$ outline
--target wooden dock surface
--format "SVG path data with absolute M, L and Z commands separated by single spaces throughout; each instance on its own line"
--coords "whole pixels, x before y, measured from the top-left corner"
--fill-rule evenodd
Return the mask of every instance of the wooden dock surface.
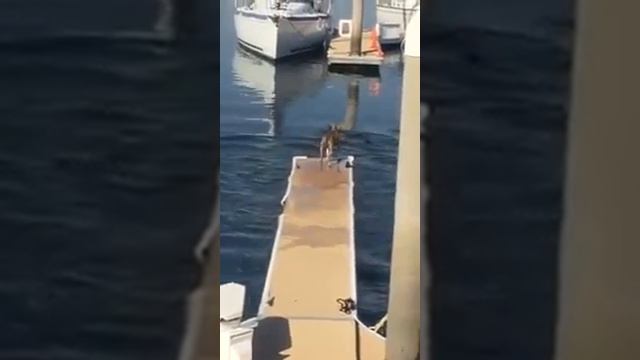
M 384 360 L 384 339 L 358 322 L 354 313 L 341 312 L 337 299 L 352 299 L 357 302 L 356 289 L 354 229 L 353 220 L 353 172 L 346 162 L 321 169 L 319 159 L 296 157 L 293 161 L 291 175 L 272 255 L 262 300 L 258 316 L 262 319 L 254 332 L 254 358 L 261 360 L 287 359 L 292 360 L 357 360 Z M 348 159 L 350 165 L 354 159 Z
M 350 37 L 337 37 L 331 40 L 327 54 L 329 65 L 381 65 L 383 61 L 383 56 L 378 46 L 374 46 L 373 37 L 376 35 L 371 31 L 363 31 L 362 38 L 361 56 L 354 56 L 350 55 Z

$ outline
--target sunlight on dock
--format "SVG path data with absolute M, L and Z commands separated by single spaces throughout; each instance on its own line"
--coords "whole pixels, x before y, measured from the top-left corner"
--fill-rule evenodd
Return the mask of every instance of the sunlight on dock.
M 258 359 L 351 359 L 384 359 L 384 339 L 358 322 L 355 311 L 343 311 L 338 300 L 357 302 L 355 260 L 352 158 L 321 168 L 320 159 L 297 157 L 293 159 L 289 185 L 283 203 L 284 211 L 281 215 L 259 313 L 261 320 L 254 333 L 254 352 Z

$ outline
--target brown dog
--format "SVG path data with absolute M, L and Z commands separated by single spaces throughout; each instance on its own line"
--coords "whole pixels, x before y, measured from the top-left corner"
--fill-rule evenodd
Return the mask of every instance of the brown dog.
M 332 124 L 322 137 L 320 144 L 320 165 L 322 169 L 324 160 L 327 159 L 327 163 L 329 163 L 333 154 L 334 149 L 337 148 L 338 144 L 341 139 L 342 135 L 339 130 L 337 126 Z

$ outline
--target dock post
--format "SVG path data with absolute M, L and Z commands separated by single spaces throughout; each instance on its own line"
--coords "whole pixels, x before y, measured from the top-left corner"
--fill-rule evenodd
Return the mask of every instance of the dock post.
M 386 360 L 416 360 L 419 354 L 420 338 L 421 286 L 421 165 L 420 72 L 420 25 L 418 21 L 412 21 L 408 28 L 404 55 L 405 61 L 403 80 L 396 188 L 395 197 L 395 212 L 388 311 L 386 354 Z
M 350 43 L 350 56 L 360 56 L 361 52 L 362 42 L 363 14 L 363 0 L 352 0 L 352 23 Z
M 640 61 L 640 44 L 633 38 L 640 28 L 637 17 L 640 12 L 640 3 L 636 1 L 614 0 L 607 1 L 585 0 L 577 3 L 577 36 L 573 59 L 572 102 L 568 139 L 567 174 L 565 186 L 564 217 L 560 255 L 559 320 L 556 335 L 556 360 L 601 360 L 605 359 L 628 360 L 640 359 L 640 263 L 638 259 L 640 252 L 640 190 L 640 170 L 636 155 L 640 149 L 638 138 L 640 131 L 638 96 L 640 89 L 638 65 Z
M 352 0 L 352 7 L 351 28 L 349 34 L 332 38 L 329 46 L 327 50 L 327 55 L 329 70 L 337 68 L 341 71 L 352 72 L 365 72 L 369 73 L 376 72 L 379 76 L 379 67 L 383 63 L 384 57 L 378 46 L 377 36 L 375 31 L 363 31 L 363 0 Z

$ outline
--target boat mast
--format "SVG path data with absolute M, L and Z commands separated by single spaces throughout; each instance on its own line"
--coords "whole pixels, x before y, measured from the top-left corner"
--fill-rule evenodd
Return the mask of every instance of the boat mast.
M 600 360 L 605 359 L 628 360 L 640 359 L 640 263 L 638 259 L 640 252 L 640 168 L 637 157 L 639 151 L 640 113 L 637 102 L 640 91 L 640 78 L 638 68 L 640 61 L 640 45 L 636 38 L 640 25 L 636 18 L 640 12 L 640 2 L 621 0 L 582 0 L 577 5 L 577 39 L 574 53 L 572 97 L 565 190 L 565 211 L 560 256 L 559 319 L 556 360 Z
M 420 16 L 419 11 L 407 27 L 404 57 L 405 61 L 403 79 L 396 190 L 395 195 L 395 212 L 388 313 L 386 348 L 386 359 L 401 360 L 416 360 L 419 353 L 420 338 L 421 286 L 420 280 L 421 226 L 421 147 L 420 134 L 421 130 L 420 117 Z

